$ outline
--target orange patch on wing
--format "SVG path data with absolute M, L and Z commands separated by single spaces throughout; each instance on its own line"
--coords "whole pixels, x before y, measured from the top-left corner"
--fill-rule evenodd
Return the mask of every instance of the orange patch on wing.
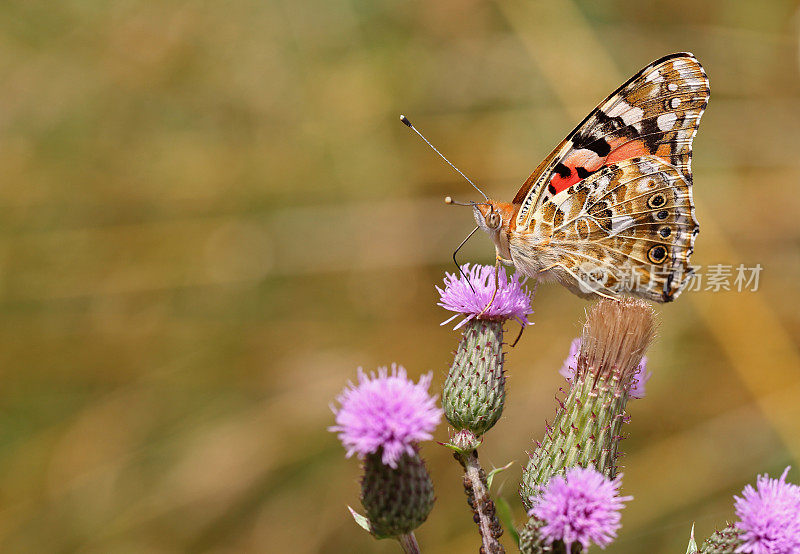
M 673 155 L 673 147 L 671 143 L 666 143 L 661 145 L 658 149 L 655 154 L 663 159 L 669 163 L 673 163 L 671 159 Z
M 624 138 L 611 142 L 611 151 L 606 159 L 605 165 L 608 165 L 633 158 L 643 156 L 650 155 L 651 153 L 647 146 L 640 140 L 625 141 Z M 615 148 L 615 142 L 620 145 Z
M 600 168 L 604 163 L 604 159 L 600 157 L 593 151 L 586 149 L 578 149 L 567 156 L 562 163 L 570 170 L 570 174 L 566 177 L 562 177 L 556 173 L 552 177 L 550 183 L 555 188 L 556 194 L 561 192 L 583 179 L 577 174 L 577 168 L 580 167 L 589 172 L 593 172 Z
M 568 177 L 562 177 L 556 173 L 552 176 L 550 184 L 555 188 L 556 194 L 561 192 L 581 180 L 578 176 L 576 172 L 574 167 L 570 167 L 570 173 Z
M 587 149 L 579 149 L 574 151 L 567 157 L 563 163 L 572 169 L 578 167 L 582 167 L 589 172 L 593 172 L 600 168 L 603 165 L 604 159 L 597 155 L 594 151 Z

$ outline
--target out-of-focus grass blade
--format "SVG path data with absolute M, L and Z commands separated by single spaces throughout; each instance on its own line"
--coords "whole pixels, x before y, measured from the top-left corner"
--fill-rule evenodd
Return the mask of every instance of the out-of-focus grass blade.
M 693 523 L 690 535 L 690 538 L 687 549 L 686 554 L 695 554 L 698 552 L 698 548 L 694 538 L 694 534 L 695 524 Z
M 512 513 L 509 503 L 502 497 L 495 500 L 495 502 L 497 515 L 503 525 L 513 539 L 516 545 L 519 546 L 519 534 L 516 528 L 513 520 Z

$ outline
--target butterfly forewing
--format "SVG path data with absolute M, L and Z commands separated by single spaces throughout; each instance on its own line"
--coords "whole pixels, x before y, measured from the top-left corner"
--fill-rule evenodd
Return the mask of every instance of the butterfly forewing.
M 535 226 L 534 214 L 546 201 L 607 166 L 636 157 L 654 156 L 673 166 L 691 187 L 691 144 L 710 94 L 709 83 L 703 68 L 691 53 L 680 53 L 661 58 L 637 73 L 589 114 L 531 175 L 519 190 L 512 203 L 521 204 L 517 213 L 516 227 L 519 232 Z

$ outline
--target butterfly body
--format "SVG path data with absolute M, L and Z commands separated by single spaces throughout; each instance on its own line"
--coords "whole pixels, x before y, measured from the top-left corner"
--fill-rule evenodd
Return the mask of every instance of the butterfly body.
M 474 205 L 475 220 L 494 240 L 497 257 L 528 276 L 556 280 L 576 294 L 586 297 L 629 294 L 664 303 L 676 299 L 693 273 L 689 261 L 699 229 L 692 199 L 691 144 L 709 97 L 708 80 L 700 63 L 689 53 L 679 53 L 657 60 L 631 78 L 587 116 L 526 180 L 511 203 L 491 201 Z

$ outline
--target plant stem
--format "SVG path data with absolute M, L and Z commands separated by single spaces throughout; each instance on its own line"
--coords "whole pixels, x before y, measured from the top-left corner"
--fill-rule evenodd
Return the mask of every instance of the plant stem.
M 413 531 L 410 533 L 398 536 L 397 539 L 400 543 L 403 549 L 406 554 L 420 554 L 421 552 Z
M 454 453 L 455 458 L 465 470 L 464 481 L 463 481 L 469 504 L 474 514 L 474 521 L 478 524 L 482 542 L 481 552 L 487 554 L 504 554 L 505 550 L 498 539 L 502 534 L 503 530 L 497 518 L 494 504 L 489 495 L 485 471 L 481 468 L 476 450 L 467 453 Z

